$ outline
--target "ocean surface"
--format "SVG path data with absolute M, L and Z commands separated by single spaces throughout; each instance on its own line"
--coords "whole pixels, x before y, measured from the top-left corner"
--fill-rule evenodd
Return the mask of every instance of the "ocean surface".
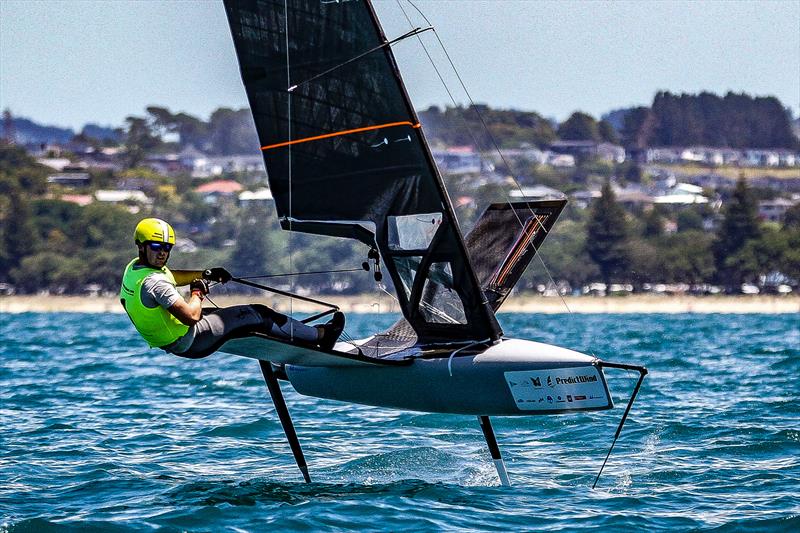
M 294 463 L 255 361 L 219 354 L 194 362 L 145 349 L 124 315 L 67 314 L 0 314 L 0 532 L 79 531 L 263 531 L 267 530 L 486 531 L 676 530 L 685 531 L 800 531 L 800 320 L 797 315 L 500 315 L 507 335 L 562 345 L 614 361 L 646 364 L 650 372 L 596 490 L 591 487 L 636 379 L 636 372 L 606 370 L 617 406 L 611 411 L 587 414 L 492 419 L 513 485 L 501 488 L 475 417 L 402 412 L 298 396 L 285 381 L 283 389 L 315 481 L 306 485 Z M 356 338 L 392 322 L 392 316 L 349 315 L 347 333 Z

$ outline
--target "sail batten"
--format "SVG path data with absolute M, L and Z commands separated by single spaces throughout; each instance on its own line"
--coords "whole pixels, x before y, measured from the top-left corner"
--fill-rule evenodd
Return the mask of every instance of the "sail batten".
M 336 132 L 328 133 L 301 139 L 296 139 L 261 147 L 262 151 L 278 148 L 291 145 L 320 140 L 343 135 L 348 135 L 385 128 L 390 128 L 400 126 L 408 126 L 416 129 L 422 126 L 418 123 L 413 123 L 409 121 L 400 121 L 390 123 L 367 126 Z
M 391 50 L 368 0 L 330 3 L 317 0 L 225 0 L 225 7 L 279 218 L 284 229 L 357 239 L 377 249 L 394 286 L 404 316 L 421 341 L 498 338 L 501 332 L 474 273 L 450 202 L 399 74 Z M 416 242 L 414 249 L 404 247 Z

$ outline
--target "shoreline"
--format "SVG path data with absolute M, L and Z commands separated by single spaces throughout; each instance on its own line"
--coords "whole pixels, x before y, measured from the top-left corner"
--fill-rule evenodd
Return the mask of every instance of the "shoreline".
M 697 296 L 634 295 L 603 297 L 583 296 L 562 298 L 524 295 L 510 297 L 500 309 L 500 313 L 526 313 L 559 314 L 567 313 L 590 314 L 660 313 L 671 314 L 698 313 L 747 314 L 754 313 L 773 314 L 800 313 L 800 295 L 776 296 L 769 295 Z M 0 314 L 15 314 L 28 312 L 47 313 L 65 312 L 72 313 L 109 313 L 120 314 L 124 312 L 117 297 L 60 296 L 22 295 L 18 296 L 0 296 Z M 338 306 L 346 313 L 400 313 L 396 302 L 387 296 L 374 297 L 362 296 L 331 296 L 320 298 Z M 267 298 L 250 295 L 212 297 L 213 301 L 221 307 L 246 303 L 260 303 L 265 304 L 280 312 L 312 313 L 320 310 L 320 306 L 296 300 L 290 304 L 287 298 Z M 208 300 L 204 306 L 214 306 Z

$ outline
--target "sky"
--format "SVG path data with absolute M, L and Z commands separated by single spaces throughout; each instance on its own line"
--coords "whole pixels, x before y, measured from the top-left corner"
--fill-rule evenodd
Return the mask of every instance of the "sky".
M 439 36 L 474 102 L 536 112 L 562 121 L 577 109 L 598 116 L 617 108 L 650 104 L 657 90 L 695 93 L 704 90 L 720 94 L 730 91 L 776 96 L 797 116 L 800 109 L 800 0 L 701 1 L 412 0 L 437 30 L 400 42 L 393 48 L 416 109 L 452 103 L 426 55 L 428 49 L 457 103 L 468 101 L 437 41 Z M 147 105 L 159 105 L 207 119 L 214 109 L 224 106 L 238 108 L 247 105 L 221 0 L 0 0 L 0 108 L 44 124 L 80 129 L 87 122 L 121 127 L 127 115 L 143 116 Z M 413 26 L 428 26 L 405 0 L 374 0 L 387 37 L 399 36 L 410 28 L 399 6 L 414 15 Z

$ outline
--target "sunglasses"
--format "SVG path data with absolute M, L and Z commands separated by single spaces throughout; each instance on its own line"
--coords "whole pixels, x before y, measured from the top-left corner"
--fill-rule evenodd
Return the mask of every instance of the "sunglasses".
M 173 247 L 173 244 L 168 243 L 154 242 L 148 242 L 147 245 L 152 251 L 157 252 L 164 251 L 169 253 Z

